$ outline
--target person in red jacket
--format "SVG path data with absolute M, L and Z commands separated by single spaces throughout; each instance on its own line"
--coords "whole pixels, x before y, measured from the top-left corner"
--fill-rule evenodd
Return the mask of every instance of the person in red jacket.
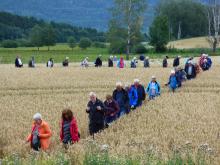
M 64 111 L 63 109 L 62 116 L 61 124 L 60 135 L 60 139 L 62 143 L 63 143 L 65 148 L 67 148 L 68 144 L 72 144 L 78 142 L 80 138 L 80 136 L 78 130 L 78 126 L 75 117 L 73 116 L 73 112 L 69 109 L 65 109 Z

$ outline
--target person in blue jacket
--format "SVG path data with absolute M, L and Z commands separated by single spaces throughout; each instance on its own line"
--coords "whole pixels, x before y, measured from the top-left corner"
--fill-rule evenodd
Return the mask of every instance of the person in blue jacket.
M 141 106 L 143 101 L 146 99 L 146 95 L 144 86 L 141 84 L 139 79 L 134 79 L 134 84 L 131 86 L 134 87 L 137 91 L 138 96 L 137 107 Z
M 131 86 L 128 84 L 127 83 L 125 88 L 128 93 L 129 99 L 130 109 L 132 110 L 136 109 L 138 101 L 138 94 L 137 89 L 133 86 Z
M 174 69 L 173 71 L 172 69 L 171 74 L 169 78 L 169 81 L 166 85 L 165 83 L 166 86 L 169 85 L 171 92 L 172 90 L 173 94 L 178 86 L 177 78 L 176 77 Z
M 160 88 L 161 90 L 160 85 L 156 80 L 156 77 L 154 76 L 152 76 L 152 79 L 149 83 L 147 88 L 146 89 L 146 93 L 148 93 L 149 99 L 149 100 L 156 99 L 154 98 L 160 95 Z

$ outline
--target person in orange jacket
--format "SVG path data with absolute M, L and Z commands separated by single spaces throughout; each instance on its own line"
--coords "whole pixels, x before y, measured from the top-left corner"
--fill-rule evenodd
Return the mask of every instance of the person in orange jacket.
M 52 132 L 47 122 L 43 121 L 40 113 L 37 113 L 33 116 L 34 122 L 32 126 L 32 130 L 31 133 L 28 137 L 26 141 L 26 142 L 30 142 L 32 150 L 39 151 L 39 149 L 44 150 L 44 151 L 48 149 L 50 144 L 50 137 L 52 136 Z

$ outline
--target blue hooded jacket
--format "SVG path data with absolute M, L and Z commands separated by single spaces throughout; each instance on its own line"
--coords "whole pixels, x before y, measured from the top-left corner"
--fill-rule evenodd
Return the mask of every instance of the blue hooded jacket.
M 172 89 L 176 89 L 178 86 L 177 79 L 175 75 L 171 75 L 169 79 L 169 82 L 168 83 L 170 88 Z
M 138 93 L 136 88 L 134 87 L 132 87 L 130 88 L 128 93 L 130 102 L 129 101 L 130 105 L 131 106 L 135 106 L 136 107 L 137 106 L 138 98 Z

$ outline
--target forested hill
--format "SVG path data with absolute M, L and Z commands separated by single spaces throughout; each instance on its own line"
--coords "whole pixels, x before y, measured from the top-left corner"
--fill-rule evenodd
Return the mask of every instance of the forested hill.
M 32 16 L 50 21 L 63 22 L 78 26 L 87 27 L 92 27 L 102 31 L 107 30 L 108 26 L 108 22 L 110 18 L 110 14 L 109 10 L 113 5 L 113 0 L 2 0 L 0 6 L 0 11 L 5 11 L 25 16 Z M 157 4 L 159 0 L 146 0 L 148 3 L 148 10 L 146 13 L 144 31 L 148 25 L 151 23 L 154 15 L 154 8 L 156 4 Z
M 0 12 L 0 41 L 5 40 L 12 40 L 24 38 L 22 39 L 28 39 L 29 36 L 32 28 L 37 25 L 38 25 L 43 28 L 48 25 L 52 26 L 56 34 L 56 42 L 67 42 L 68 37 L 73 36 L 74 36 L 77 41 L 79 41 L 81 37 L 86 37 L 92 40 L 93 41 L 105 41 L 105 33 L 101 32 L 99 32 L 95 29 L 78 27 L 63 23 L 59 23 L 51 22 L 49 23 L 42 20 L 37 19 L 33 17 L 28 17 L 20 16 L 5 12 Z

